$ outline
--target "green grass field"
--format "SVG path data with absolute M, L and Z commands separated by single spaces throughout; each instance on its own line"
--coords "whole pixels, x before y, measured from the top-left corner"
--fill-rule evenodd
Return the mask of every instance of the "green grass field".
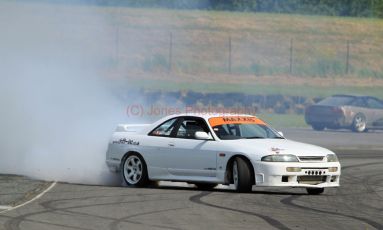
M 26 32 L 37 34 L 50 30 L 49 36 L 37 37 L 43 48 L 55 47 L 78 52 L 85 64 L 87 59 L 97 63 L 101 73 L 126 89 L 137 88 L 172 91 L 189 90 L 208 92 L 241 92 L 253 94 L 276 94 L 297 95 L 313 97 L 326 96 L 337 93 L 366 94 L 383 98 L 383 19 L 317 16 L 190 10 L 181 10 L 105 7 L 71 5 L 14 3 L 6 1 L 0 4 L 5 14 L 0 14 L 0 24 L 7 28 L 6 14 L 15 10 L 25 18 L 42 26 Z M 346 73 L 347 41 L 349 44 L 349 74 Z M 229 67 L 229 39 L 231 43 L 231 67 L 232 73 L 228 73 Z M 292 51 L 292 73 L 290 73 L 290 51 Z
M 266 122 L 273 127 L 277 129 L 280 128 L 297 128 L 310 127 L 305 123 L 304 116 L 295 114 L 272 114 L 262 113 L 257 115 L 258 117 L 262 119 Z
M 139 88 L 149 90 L 178 91 L 179 90 L 191 90 L 199 92 L 219 92 L 223 93 L 228 92 L 240 92 L 250 94 L 259 94 L 261 95 L 278 94 L 293 96 L 316 97 L 324 97 L 336 94 L 345 94 L 368 95 L 383 98 L 383 87 L 378 85 L 366 86 L 357 86 L 359 85 L 351 86 L 309 86 L 276 84 L 268 85 L 253 83 L 244 84 L 226 83 L 193 82 L 187 81 L 183 82 L 167 80 L 157 80 L 130 80 L 128 87 L 135 88 Z
M 349 75 L 355 77 L 366 77 L 383 78 L 383 49 L 382 45 L 383 31 L 383 19 L 370 19 L 276 14 L 183 10 L 147 9 L 131 9 L 127 8 L 117 9 L 110 8 L 105 10 L 113 16 L 111 23 L 116 25 L 119 29 L 117 35 L 121 41 L 119 46 L 121 53 L 119 60 L 121 65 L 127 65 L 131 68 L 141 68 L 145 71 L 159 71 L 167 69 L 169 59 L 170 33 L 172 33 L 172 68 L 173 72 L 202 73 L 211 73 L 220 74 L 228 72 L 229 38 L 231 39 L 232 72 L 236 74 L 275 75 L 282 75 L 289 74 L 290 68 L 290 47 L 292 51 L 292 74 L 298 76 L 342 76 L 346 74 L 347 41 L 349 41 Z M 293 42 L 291 47 L 291 38 Z
M 280 94 L 320 97 L 339 93 L 358 94 L 365 94 L 383 98 L 383 26 L 383 19 L 352 18 L 274 14 L 262 14 L 189 10 L 135 9 L 125 8 L 117 10 L 111 7 L 107 11 L 114 16 L 113 23 L 119 27 L 118 34 L 120 40 L 117 70 L 126 72 L 113 73 L 119 76 L 126 77 L 131 85 L 142 88 L 168 91 L 187 90 L 210 92 L 242 92 L 254 94 Z M 229 39 L 231 37 L 232 73 L 228 75 Z M 290 40 L 293 39 L 292 73 L 289 74 Z M 171 71 L 168 70 L 169 64 L 170 32 L 172 36 L 172 54 Z M 349 73 L 346 74 L 347 41 L 349 41 Z M 276 75 L 277 79 L 269 78 Z

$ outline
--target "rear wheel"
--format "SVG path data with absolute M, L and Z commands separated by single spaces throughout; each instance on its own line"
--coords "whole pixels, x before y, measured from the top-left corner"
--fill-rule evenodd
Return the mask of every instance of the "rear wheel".
M 318 195 L 324 192 L 324 188 L 306 188 L 308 194 L 313 195 Z
M 325 125 L 323 124 L 312 124 L 312 128 L 317 131 L 323 131 L 325 129 Z
M 125 158 L 125 159 L 122 166 L 122 175 L 127 185 L 132 186 L 142 186 L 147 185 L 148 181 L 147 167 L 146 166 L 145 162 L 141 156 L 138 154 L 134 153 L 129 155 Z
M 232 176 L 234 184 L 234 187 L 237 192 L 250 192 L 252 189 L 252 184 L 253 186 L 252 179 L 251 181 L 252 175 L 251 168 L 246 161 L 239 157 L 238 157 L 234 159 L 234 160 L 232 168 Z
M 353 120 L 352 129 L 355 132 L 362 132 L 366 131 L 366 116 L 365 118 L 364 114 L 358 113 L 354 118 Z

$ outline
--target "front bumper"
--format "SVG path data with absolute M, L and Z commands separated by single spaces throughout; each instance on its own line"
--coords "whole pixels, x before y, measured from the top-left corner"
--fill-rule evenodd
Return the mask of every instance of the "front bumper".
M 323 162 L 319 163 L 295 162 L 264 162 L 260 161 L 254 163 L 255 175 L 255 182 L 256 186 L 266 186 L 289 187 L 304 187 L 311 188 L 338 187 L 341 171 L 341 167 L 339 162 Z M 287 167 L 301 168 L 300 172 L 288 172 Z M 328 169 L 336 167 L 338 171 L 332 172 Z

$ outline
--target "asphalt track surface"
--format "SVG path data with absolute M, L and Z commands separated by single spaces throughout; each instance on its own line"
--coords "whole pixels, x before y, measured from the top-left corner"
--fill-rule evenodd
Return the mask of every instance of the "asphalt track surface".
M 40 198 L 20 208 L 0 214 L 0 229 L 26 229 L 30 230 L 59 229 L 161 229 L 341 229 L 383 229 L 383 151 L 379 149 L 383 144 L 375 140 L 376 136 L 380 136 L 380 142 L 383 142 L 383 132 L 359 134 L 360 142 L 353 142 L 355 134 L 346 132 L 337 132 L 329 131 L 320 133 L 308 130 L 288 130 L 284 130 L 287 137 L 291 134 L 292 139 L 315 139 L 319 136 L 321 141 L 325 140 L 327 135 L 331 136 L 329 146 L 333 146 L 335 136 L 342 142 L 350 139 L 348 147 L 353 150 L 335 149 L 342 164 L 341 188 L 335 189 L 328 189 L 321 195 L 315 196 L 306 194 L 305 189 L 291 188 L 253 188 L 253 192 L 245 194 L 234 193 L 227 187 L 221 187 L 208 191 L 203 191 L 190 186 L 169 183 L 148 188 L 131 188 L 82 185 L 59 183 Z M 367 144 L 364 135 L 371 135 L 372 149 L 356 149 Z
M 315 131 L 309 128 L 304 129 L 300 128 L 300 129 L 289 128 L 287 129 L 280 129 L 288 139 L 297 140 L 302 142 L 309 143 L 325 147 L 332 149 L 366 149 L 383 150 L 383 130 L 369 130 L 368 132 L 358 133 L 352 132 L 348 130 L 335 130 Z

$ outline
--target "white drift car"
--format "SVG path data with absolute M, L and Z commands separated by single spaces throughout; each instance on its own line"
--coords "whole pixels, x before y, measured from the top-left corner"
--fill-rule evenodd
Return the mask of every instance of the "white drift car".
M 245 115 L 183 114 L 185 115 L 171 115 L 149 125 L 119 125 L 112 137 L 107 151 L 106 162 L 111 171 L 120 172 L 128 185 L 143 186 L 151 180 L 160 181 L 180 181 L 193 183 L 202 188 L 211 188 L 219 184 L 229 185 L 234 183 L 234 188 L 241 193 L 251 191 L 253 185 L 260 186 L 300 187 L 307 188 L 308 194 L 319 194 L 323 192 L 325 187 L 338 187 L 341 167 L 336 155 L 329 150 L 319 147 L 288 140 L 255 116 Z

